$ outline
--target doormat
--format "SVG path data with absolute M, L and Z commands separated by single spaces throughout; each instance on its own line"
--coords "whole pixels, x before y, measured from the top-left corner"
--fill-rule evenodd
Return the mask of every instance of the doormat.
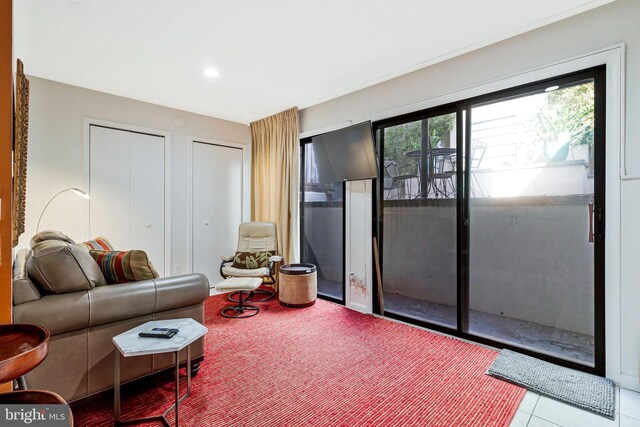
M 609 418 L 614 420 L 615 408 L 615 387 L 613 382 L 609 379 L 562 367 L 505 349 L 503 349 L 487 371 L 488 375 L 522 386 L 533 392 L 541 394 Z

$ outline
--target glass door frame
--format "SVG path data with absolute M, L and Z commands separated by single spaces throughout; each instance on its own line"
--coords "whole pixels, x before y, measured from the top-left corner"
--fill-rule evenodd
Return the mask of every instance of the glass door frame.
M 435 107 L 373 122 L 380 171 L 384 171 L 384 128 L 449 113 L 456 112 L 457 182 L 456 190 L 457 232 L 457 327 L 452 328 L 422 320 L 417 320 L 392 313 L 383 313 L 388 317 L 404 321 L 497 348 L 509 349 L 560 365 L 605 377 L 605 226 L 606 130 L 606 66 L 602 65 L 583 70 L 529 83 Z M 544 89 L 552 85 L 560 85 L 593 78 L 594 84 L 594 225 L 594 367 L 584 364 L 473 334 L 469 332 L 469 303 L 470 213 L 469 209 L 471 174 L 464 172 L 470 170 L 472 119 L 471 108 L 478 106 L 506 100 Z M 384 218 L 383 211 L 384 193 L 382 175 L 375 180 L 373 200 L 373 235 L 377 237 L 381 273 L 384 278 L 383 261 Z M 379 301 L 378 286 L 374 286 L 374 301 Z M 376 306 L 376 312 L 380 314 L 380 307 Z
M 304 179 L 305 173 L 304 167 L 305 163 L 305 145 L 312 142 L 312 137 L 300 138 L 300 199 L 299 218 L 300 222 L 299 226 L 300 234 L 300 252 L 301 258 L 305 240 L 305 213 L 304 209 L 305 203 Z M 341 275 L 342 283 L 342 298 L 337 298 L 318 292 L 317 297 L 342 305 L 346 305 L 346 284 L 345 280 L 346 270 L 346 235 L 345 231 L 346 223 L 346 212 L 344 207 L 346 192 L 346 183 L 342 182 L 343 205 L 342 208 L 342 246 L 342 271 Z

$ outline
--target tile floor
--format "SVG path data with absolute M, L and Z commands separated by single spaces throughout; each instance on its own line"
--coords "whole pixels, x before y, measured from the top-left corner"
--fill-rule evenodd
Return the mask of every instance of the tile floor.
M 592 413 L 531 392 L 527 392 L 518 409 L 509 427 L 634 427 L 640 427 L 640 393 L 624 389 L 616 388 L 616 413 L 614 421 Z

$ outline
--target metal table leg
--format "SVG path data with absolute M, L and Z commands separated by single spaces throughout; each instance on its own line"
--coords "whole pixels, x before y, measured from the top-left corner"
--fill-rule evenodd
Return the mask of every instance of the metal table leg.
M 120 422 L 120 410 L 121 412 L 120 403 L 120 353 L 117 347 L 114 351 L 114 415 L 116 425 Z
M 114 411 L 115 425 L 120 426 L 124 425 L 139 424 L 144 422 L 159 421 L 166 427 L 171 427 L 166 417 L 172 410 L 175 410 L 175 427 L 178 427 L 179 418 L 178 413 L 179 403 L 186 398 L 190 396 L 191 376 L 191 353 L 190 349 L 191 345 L 189 345 L 186 350 L 187 362 L 186 366 L 187 376 L 187 392 L 182 396 L 180 396 L 179 389 L 179 373 L 180 369 L 179 356 L 179 351 L 174 352 L 175 374 L 175 403 L 165 411 L 162 415 L 138 419 L 124 420 L 120 420 L 121 412 L 120 377 L 120 353 L 118 349 L 114 349 Z

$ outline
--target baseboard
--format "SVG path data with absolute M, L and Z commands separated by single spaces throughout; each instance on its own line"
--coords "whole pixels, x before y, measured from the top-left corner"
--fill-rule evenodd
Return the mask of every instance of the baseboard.
M 634 391 L 639 392 L 640 392 L 640 380 L 638 377 L 630 375 L 622 374 L 620 374 L 620 387 L 623 388 Z

